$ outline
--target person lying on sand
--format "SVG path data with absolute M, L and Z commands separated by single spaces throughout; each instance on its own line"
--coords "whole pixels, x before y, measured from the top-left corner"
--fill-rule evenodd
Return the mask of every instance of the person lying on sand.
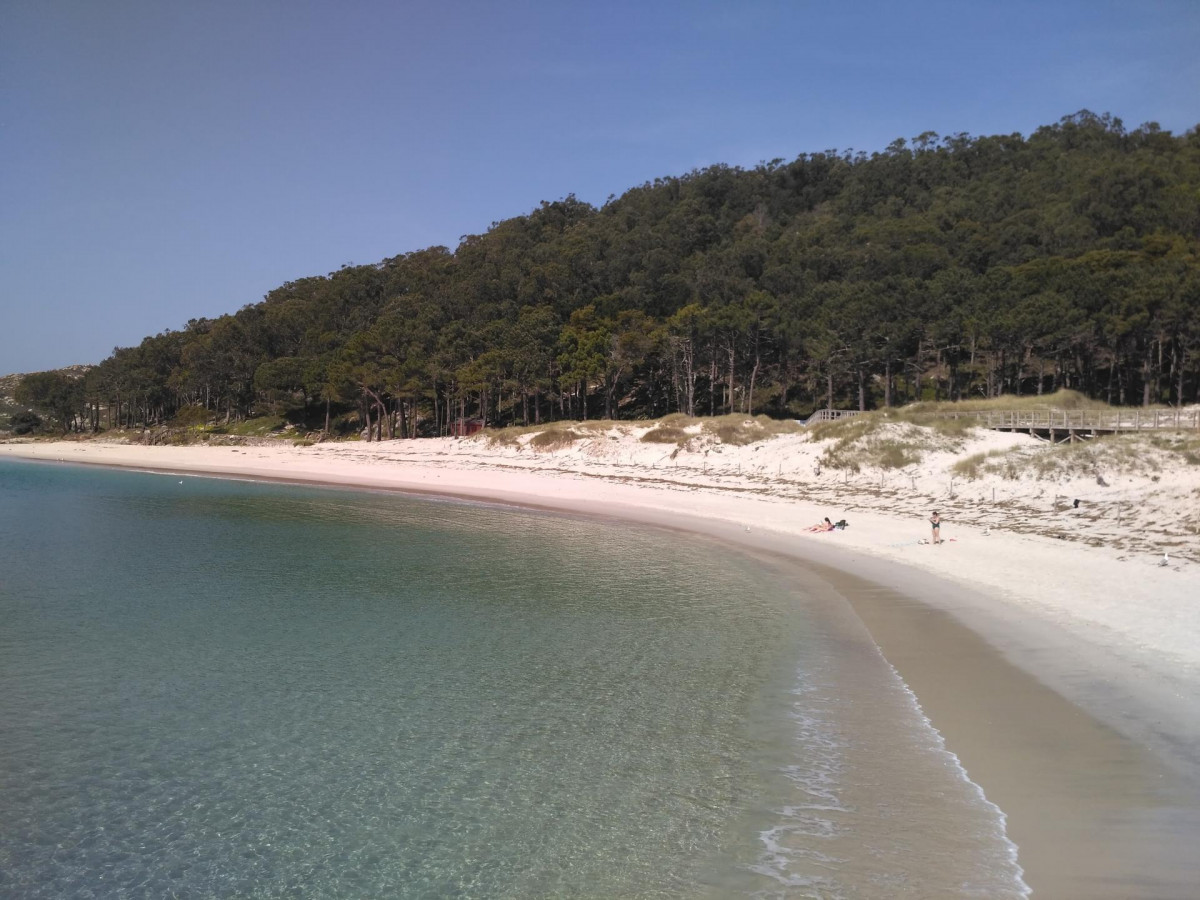
M 834 526 L 830 519 L 827 516 L 823 521 L 807 528 L 806 531 L 811 532 L 829 532 L 834 530 Z

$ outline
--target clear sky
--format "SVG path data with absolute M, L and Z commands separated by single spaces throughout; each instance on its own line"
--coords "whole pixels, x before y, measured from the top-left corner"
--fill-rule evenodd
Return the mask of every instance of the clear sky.
M 1035 0 L 711 2 L 444 2 L 400 0 L 0 0 L 0 374 L 100 361 L 113 350 L 197 317 L 236 311 L 283 282 L 458 239 L 570 193 L 594 204 L 650 179 L 720 162 L 741 166 L 833 148 L 875 151 L 921 132 L 1026 133 L 1083 108 L 1182 133 L 1200 123 L 1200 0 Z

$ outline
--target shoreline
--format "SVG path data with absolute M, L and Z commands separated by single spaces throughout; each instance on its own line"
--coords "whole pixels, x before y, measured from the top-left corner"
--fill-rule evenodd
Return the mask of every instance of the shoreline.
M 850 514 L 851 529 L 829 535 L 801 534 L 814 510 L 736 496 L 612 482 L 602 477 L 446 466 L 444 458 L 400 465 L 382 458 L 391 442 L 349 461 L 340 453 L 314 455 L 311 448 L 154 447 L 61 441 L 53 444 L 0 444 L 0 457 L 115 467 L 162 473 L 240 478 L 498 503 L 554 513 L 635 522 L 703 536 L 745 552 L 781 558 L 812 572 L 848 602 L 971 777 L 1005 814 L 1035 896 L 1138 896 L 1137 884 L 1154 870 L 1154 896 L 1187 896 L 1172 889 L 1198 875 L 1186 851 L 1200 834 L 1200 705 L 1194 672 L 1154 648 L 1122 647 L 1104 627 L 1082 641 L 1079 622 L 1040 615 L 1036 605 L 1007 597 L 986 583 L 973 587 L 953 565 L 917 567 L 875 547 L 888 531 L 913 526 L 896 518 L 881 523 Z M 988 542 L 987 552 L 1026 556 L 1032 540 Z M 1092 788 L 1081 793 L 1071 763 L 1078 762 Z M 1089 549 L 1068 545 L 1048 548 L 1061 558 Z M 933 555 L 962 548 L 904 544 Z M 942 532 L 948 539 L 965 531 L 953 525 Z M 1093 881 L 1085 892 L 1078 888 L 1081 877 Z

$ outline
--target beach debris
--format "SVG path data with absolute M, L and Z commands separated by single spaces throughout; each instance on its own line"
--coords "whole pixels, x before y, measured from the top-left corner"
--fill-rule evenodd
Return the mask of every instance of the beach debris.
M 1105 487 L 1109 486 L 1101 474 L 1097 474 L 1096 479 L 1096 483 L 1100 486 Z
M 982 533 L 983 536 L 989 536 L 990 534 L 990 527 L 985 527 L 985 528 Z
M 1158 565 L 1161 567 L 1165 567 L 1169 566 L 1169 557 L 1167 552 L 1164 552 L 1163 556 Z

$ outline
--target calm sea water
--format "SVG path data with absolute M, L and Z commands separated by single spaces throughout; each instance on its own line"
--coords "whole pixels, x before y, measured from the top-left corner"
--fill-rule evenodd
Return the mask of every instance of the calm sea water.
M 618 898 L 1023 896 L 1023 885 L 1000 814 L 967 778 L 849 611 L 806 587 L 805 575 L 688 536 L 486 506 L 296 487 L 0 461 L 0 895 L 7 897 L 187 897 Z

